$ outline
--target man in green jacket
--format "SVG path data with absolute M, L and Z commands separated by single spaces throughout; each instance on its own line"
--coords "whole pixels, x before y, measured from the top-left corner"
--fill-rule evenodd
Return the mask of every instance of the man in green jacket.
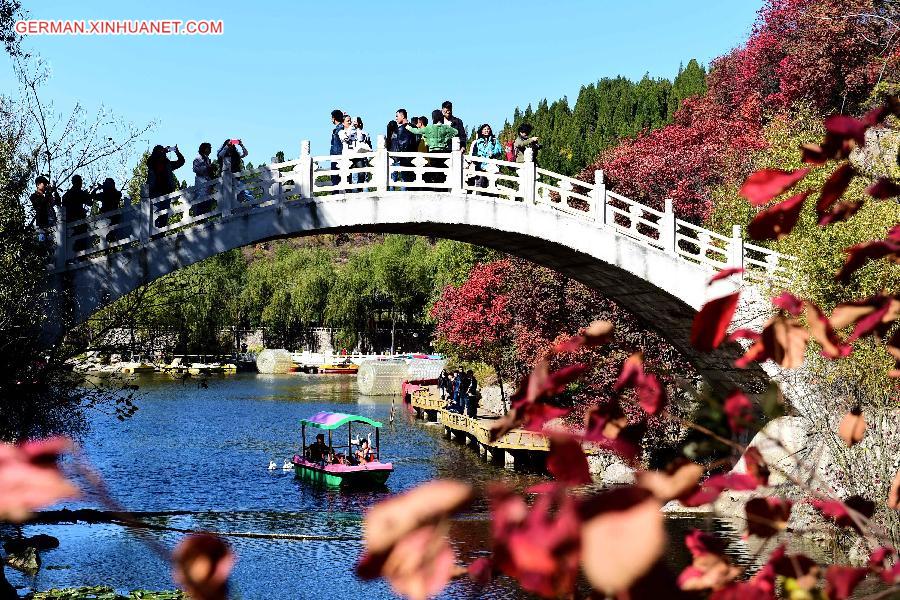
M 457 130 L 452 126 L 442 122 L 443 116 L 440 110 L 434 110 L 432 114 L 432 123 L 422 128 L 412 127 L 407 126 L 407 131 L 418 135 L 422 135 L 426 142 L 429 152 L 449 152 L 451 149 L 451 139 L 458 136 Z
M 407 131 L 422 136 L 426 143 L 430 153 L 449 153 L 451 149 L 452 139 L 458 136 L 457 130 L 453 127 L 442 122 L 443 116 L 440 110 L 434 110 L 432 114 L 432 123 L 422 128 L 407 127 Z M 442 183 L 446 181 L 446 173 L 423 173 L 422 180 L 427 183 Z M 429 158 L 427 167 L 438 169 L 447 169 L 446 159 Z

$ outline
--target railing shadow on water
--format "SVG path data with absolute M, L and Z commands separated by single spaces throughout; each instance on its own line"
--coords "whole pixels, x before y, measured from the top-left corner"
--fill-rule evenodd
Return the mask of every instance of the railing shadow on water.
M 267 207 L 314 199 L 327 201 L 327 196 L 374 195 L 381 197 L 420 192 L 476 196 L 503 202 L 541 206 L 602 228 L 608 228 L 643 245 L 717 271 L 732 267 L 745 268 L 744 279 L 780 285 L 789 282 L 794 258 L 744 241 L 737 225 L 728 237 L 675 217 L 672 200 L 664 198 L 661 210 L 635 201 L 607 189 L 602 171 L 596 171 L 594 184 L 538 168 L 529 149 L 523 163 L 465 155 L 454 138 L 453 150 L 444 153 L 392 152 L 386 150 L 383 136 L 379 136 L 375 151 L 328 156 L 311 156 L 309 141 L 302 142 L 300 158 L 223 175 L 202 186 L 185 188 L 157 198 L 148 198 L 145 185 L 138 203 L 127 200 L 122 208 L 66 224 L 64 210 L 60 208 L 55 229 L 56 250 L 50 268 L 56 273 L 125 249 L 145 246 L 162 237 L 200 229 L 200 225 L 215 221 L 223 221 Z

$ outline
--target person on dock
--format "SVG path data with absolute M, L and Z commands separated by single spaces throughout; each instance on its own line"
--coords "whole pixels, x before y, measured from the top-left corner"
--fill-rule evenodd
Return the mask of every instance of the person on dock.
M 477 379 L 475 377 L 473 370 L 469 369 L 466 374 L 467 376 L 466 402 L 465 406 L 466 408 L 465 412 L 469 417 L 476 418 L 480 396 Z
M 465 375 L 462 368 L 458 368 L 454 377 L 452 399 L 452 410 L 459 413 L 463 413 L 463 405 L 465 389 Z
M 468 392 L 470 385 L 470 380 L 466 371 L 460 368 L 459 402 L 459 412 L 462 414 L 468 414 L 469 397 Z
M 450 378 L 445 368 L 442 370 L 437 379 L 437 386 L 441 394 L 441 400 L 446 401 L 448 395 Z

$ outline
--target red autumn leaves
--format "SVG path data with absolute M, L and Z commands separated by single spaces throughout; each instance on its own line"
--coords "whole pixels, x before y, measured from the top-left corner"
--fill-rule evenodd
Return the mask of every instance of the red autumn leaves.
M 450 516 L 468 503 L 472 496 L 472 486 L 458 481 L 436 480 L 377 504 L 366 514 L 364 525 L 364 537 L 365 551 L 356 568 L 357 574 L 365 580 L 381 576 L 385 577 L 397 593 L 410 598 L 422 600 L 437 594 L 457 572 L 454 554 L 447 539 Z
M 743 368 L 752 363 L 762 363 L 770 359 L 783 368 L 797 368 L 803 364 L 809 339 L 814 339 L 821 347 L 822 355 L 830 359 L 844 358 L 852 352 L 852 343 L 871 334 L 883 340 L 893 324 L 900 316 L 900 297 L 880 294 L 866 299 L 838 305 L 829 317 L 813 304 L 786 292 L 771 300 L 781 311 L 766 322 L 761 333 L 746 329 L 737 329 L 729 336 L 727 331 L 738 304 L 739 293 L 712 300 L 704 305 L 694 319 L 691 341 L 698 350 L 709 351 L 718 347 L 726 340 L 750 340 L 750 344 L 742 357 L 735 361 L 735 365 Z M 886 343 L 886 349 L 900 362 L 900 336 L 894 334 Z M 837 331 L 853 326 L 852 332 L 844 338 Z
M 53 504 L 61 500 L 77 497 L 80 493 L 77 487 L 65 477 L 58 467 L 57 463 L 60 456 L 71 451 L 73 446 L 68 438 L 57 437 L 27 442 L 20 445 L 0 443 L 0 520 L 18 523 L 28 518 L 33 511 Z
M 863 201 L 841 201 L 857 172 L 847 160 L 853 148 L 865 146 L 865 133 L 867 129 L 878 124 L 891 112 L 898 113 L 896 103 L 889 103 L 872 110 L 860 119 L 836 114 L 825 121 L 826 137 L 820 144 L 808 144 L 803 146 L 803 162 L 813 165 L 823 165 L 830 160 L 844 161 L 833 170 L 820 190 L 816 204 L 817 222 L 823 226 L 839 221 L 847 220 L 861 208 Z M 748 226 L 748 232 L 752 238 L 760 240 L 778 240 L 792 231 L 798 221 L 806 199 L 812 194 L 813 190 L 805 190 L 759 212 Z M 773 169 L 760 169 L 749 175 L 739 191 L 754 207 L 763 206 L 801 182 L 810 173 L 811 167 L 788 171 Z M 881 200 L 900 194 L 900 187 L 883 177 L 867 188 L 866 192 L 871 198 Z

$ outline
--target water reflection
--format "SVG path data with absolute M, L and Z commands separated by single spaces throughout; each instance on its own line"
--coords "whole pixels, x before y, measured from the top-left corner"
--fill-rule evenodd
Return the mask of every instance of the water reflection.
M 154 374 L 138 380 L 144 395 L 134 418 L 122 424 L 106 415 L 94 415 L 92 432 L 84 443 L 85 452 L 104 475 L 116 500 L 132 511 L 185 511 L 149 517 L 149 523 L 179 529 L 198 529 L 237 534 L 265 534 L 272 538 L 230 537 L 239 557 L 233 579 L 235 591 L 242 598 L 393 598 L 384 582 L 359 582 L 351 572 L 361 547 L 361 518 L 366 508 L 389 493 L 403 491 L 432 478 L 459 478 L 480 486 L 498 478 L 519 490 L 543 479 L 539 476 L 513 473 L 484 464 L 470 448 L 443 440 L 441 429 L 415 421 L 398 406 L 393 424 L 388 424 L 392 399 L 358 397 L 353 376 L 280 376 L 242 375 L 210 380 L 207 389 Z M 41 589 L 106 583 L 120 590 L 173 588 L 167 565 L 148 551 L 140 541 L 119 525 L 80 525 L 28 526 L 24 535 L 46 533 L 60 538 L 60 548 L 43 553 L 44 567 L 34 579 L 7 571 L 13 584 Z M 385 422 L 381 437 L 382 456 L 396 466 L 385 490 L 349 492 L 319 488 L 294 480 L 292 472 L 266 470 L 270 459 L 280 463 L 299 449 L 299 419 L 321 410 L 341 410 Z M 486 549 L 489 524 L 484 503 L 479 503 L 453 525 L 454 538 L 461 559 L 473 559 Z M 475 590 L 466 580 L 453 583 L 442 598 L 526 598 L 503 577 L 486 590 Z M 668 522 L 672 538 L 678 539 L 698 521 L 674 520 Z M 689 559 L 677 543 L 667 561 L 680 569 Z M 182 534 L 154 531 L 147 534 L 172 547 Z M 66 508 L 99 507 L 94 499 L 66 504 Z M 722 528 L 719 522 L 706 522 L 707 528 Z

